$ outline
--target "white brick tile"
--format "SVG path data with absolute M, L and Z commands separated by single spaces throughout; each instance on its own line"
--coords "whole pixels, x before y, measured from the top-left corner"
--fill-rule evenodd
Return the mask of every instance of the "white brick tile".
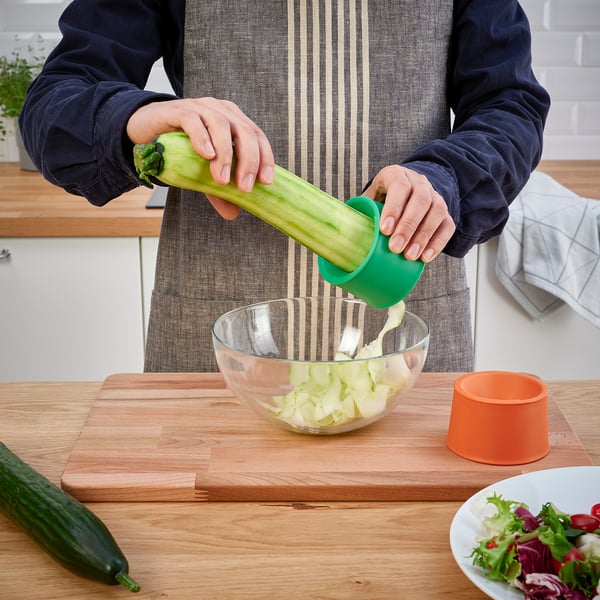
M 542 160 L 600 160 L 600 135 L 580 136 L 574 135 L 572 136 L 549 136 L 545 138 Z
M 549 112 L 545 128 L 545 135 L 573 135 L 577 133 L 577 102 L 553 102 Z
M 548 26 L 550 30 L 573 31 L 600 31 L 600 0 L 550 0 L 548 14 Z
M 146 87 L 146 89 L 162 93 L 174 93 L 163 67 L 162 62 L 158 61 L 153 67 L 150 73 Z
M 554 101 L 562 100 L 585 101 L 596 100 L 600 101 L 600 68 L 593 67 L 569 68 L 558 67 L 545 69 L 545 75 L 544 79 L 546 87 Z
M 585 66 L 600 66 L 600 33 L 585 33 L 582 37 L 582 51 L 581 64 Z
M 585 102 L 579 104 L 577 112 L 577 125 L 576 132 L 582 135 L 600 135 L 600 102 L 591 103 Z
M 21 3 L 14 0 L 0 4 L 0 26 L 3 31 L 14 32 L 49 31 L 58 31 L 58 20 L 65 7 L 62 2 L 35 2 Z
M 13 35 L 0 34 L 0 56 L 10 56 L 14 48 L 15 44 L 15 39 Z
M 520 0 L 530 22 L 533 40 L 532 46 L 534 71 L 540 81 L 549 91 L 552 97 L 552 104 L 545 132 L 544 159 L 600 159 L 600 0 Z M 9 54 L 18 44 L 14 41 L 17 33 L 22 40 L 36 32 L 42 32 L 50 39 L 49 50 L 60 37 L 57 26 L 58 18 L 70 0 L 0 0 L 0 55 Z M 9 140 L 0 143 L 0 161 L 17 160 L 16 144 L 12 135 Z M 159 67 L 152 70 L 151 86 L 170 91 L 166 78 Z
M 14 34 L 5 34 L 0 34 L 0 55 L 5 56 L 9 56 L 17 50 L 22 57 L 32 56 L 37 57 L 45 57 L 54 47 L 60 39 L 59 35 L 54 36 L 37 34 L 20 34 L 17 36 Z
M 537 66 L 575 66 L 581 63 L 581 54 L 582 34 L 575 32 L 539 32 L 532 37 L 532 55 L 533 63 Z
M 546 30 L 545 23 L 545 7 L 549 0 L 522 0 L 520 3 L 527 16 L 532 32 L 544 31 Z
M 544 87 L 546 87 L 546 68 L 540 67 L 533 64 L 532 68 L 533 68 L 534 75 L 540 84 Z

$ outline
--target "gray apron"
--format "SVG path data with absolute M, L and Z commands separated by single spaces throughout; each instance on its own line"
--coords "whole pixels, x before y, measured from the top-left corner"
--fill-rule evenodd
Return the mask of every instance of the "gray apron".
M 421 143 L 449 133 L 449 111 L 446 100 L 446 68 L 453 2 L 436 0 L 332 0 L 311 2 L 307 0 L 268 0 L 204 2 L 188 0 L 186 9 L 184 89 L 187 97 L 211 96 L 232 100 L 268 134 L 277 162 L 341 200 L 359 195 L 367 181 L 383 166 L 399 162 Z M 242 304 L 282 297 L 344 294 L 341 290 L 320 278 L 315 256 L 264 222 L 244 212 L 234 221 L 223 220 L 201 194 L 174 189 L 169 192 L 161 233 L 146 352 L 145 371 L 215 371 L 210 328 L 217 315 Z M 463 261 L 442 255 L 424 269 L 424 274 L 407 300 L 407 308 L 427 320 L 431 328 L 430 349 L 425 368 L 430 371 L 463 371 L 473 369 L 469 304 Z

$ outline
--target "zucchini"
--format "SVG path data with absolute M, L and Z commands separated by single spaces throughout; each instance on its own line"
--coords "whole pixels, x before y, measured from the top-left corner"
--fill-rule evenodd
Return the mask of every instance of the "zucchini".
M 136 145 L 133 150 L 135 168 L 141 180 L 150 185 L 156 180 L 171 186 L 192 190 L 219 197 L 236 205 L 278 229 L 324 259 L 341 269 L 352 272 L 362 264 L 369 253 L 374 239 L 374 222 L 372 218 L 349 206 L 278 165 L 275 166 L 274 182 L 268 186 L 257 182 L 251 193 L 241 192 L 233 182 L 223 185 L 216 183 L 210 172 L 210 162 L 197 154 L 184 132 L 170 132 L 158 136 L 150 143 Z
M 0 511 L 26 533 L 44 550 L 60 564 L 73 573 L 111 585 L 121 584 L 134 593 L 139 591 L 141 586 L 128 575 L 128 563 L 110 532 L 102 521 L 86 507 L 25 463 L 0 441 Z

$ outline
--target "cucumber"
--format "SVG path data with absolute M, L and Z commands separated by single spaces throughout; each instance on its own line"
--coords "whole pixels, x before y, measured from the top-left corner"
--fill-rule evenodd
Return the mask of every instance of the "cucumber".
M 111 585 L 121 584 L 133 592 L 138 592 L 141 586 L 128 575 L 128 563 L 109 530 L 101 520 L 86 507 L 24 462 L 0 441 L 0 511 L 26 533 L 44 550 L 61 565 L 75 574 Z
M 215 182 L 210 172 L 210 162 L 197 154 L 184 132 L 172 132 L 157 136 L 151 143 L 135 145 L 133 151 L 135 168 L 141 180 L 150 185 L 156 180 L 168 185 L 201 192 L 219 197 L 236 205 L 278 229 L 324 259 L 341 269 L 350 272 L 361 266 L 370 251 L 375 233 L 373 219 L 342 202 L 280 166 L 276 164 L 273 184 L 267 185 L 256 183 L 251 193 L 241 192 L 232 181 L 225 186 Z

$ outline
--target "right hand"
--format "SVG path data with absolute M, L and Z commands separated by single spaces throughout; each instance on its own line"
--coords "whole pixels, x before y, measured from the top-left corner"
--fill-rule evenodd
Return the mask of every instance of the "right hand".
M 389 248 L 393 253 L 403 253 L 408 260 L 420 259 L 427 264 L 440 254 L 456 229 L 455 224 L 449 213 L 447 204 L 425 176 L 400 165 L 389 165 L 380 170 L 363 194 L 384 203 L 380 223 L 381 232 L 390 237 Z
M 208 97 L 154 102 L 143 106 L 133 113 L 127 122 L 126 133 L 133 144 L 149 143 L 159 134 L 175 131 L 185 131 L 198 154 L 209 161 L 211 173 L 216 182 L 224 185 L 230 182 L 234 148 L 236 159 L 234 178 L 237 187 L 244 192 L 250 192 L 256 180 L 264 184 L 272 184 L 274 172 L 274 157 L 269 141 L 262 130 L 232 102 L 215 98 Z M 240 213 L 239 207 L 217 197 L 209 196 L 209 201 L 224 218 L 233 219 Z

